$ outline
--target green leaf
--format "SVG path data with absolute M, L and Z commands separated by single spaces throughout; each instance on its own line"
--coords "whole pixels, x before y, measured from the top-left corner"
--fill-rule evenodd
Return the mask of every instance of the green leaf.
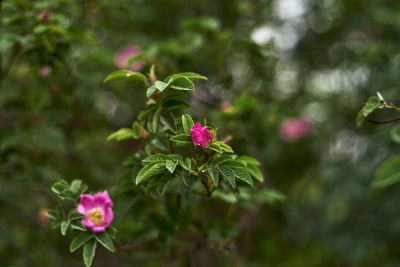
M 108 141 L 113 140 L 120 141 L 124 140 L 133 139 L 134 138 L 134 134 L 132 130 L 133 129 L 127 128 L 122 128 L 108 136 L 107 139 Z
M 80 186 L 81 188 L 82 181 L 80 180 L 74 180 L 71 182 L 70 189 L 70 190 L 76 193 L 80 192 L 79 191 Z
M 185 170 L 190 171 L 191 169 L 191 162 L 190 158 L 186 158 L 185 161 L 181 160 L 179 160 L 179 163 Z
M 149 98 L 150 97 L 158 90 L 156 86 L 154 84 L 153 86 L 149 87 L 146 92 L 146 96 Z
M 107 233 L 103 232 L 99 234 L 94 235 L 96 236 L 95 237 L 99 243 L 109 250 L 109 251 L 114 252 L 115 252 L 115 247 L 112 240 L 111 239 L 108 235 Z
M 218 165 L 220 165 L 221 166 L 233 168 L 242 168 L 246 166 L 243 162 L 236 160 L 229 160 L 224 162 Z
M 360 126 L 363 122 L 366 117 L 370 114 L 377 109 L 381 107 L 382 104 L 378 97 L 374 96 L 369 98 L 368 99 L 364 106 L 359 112 L 357 116 L 357 125 Z
M 393 141 L 400 144 L 400 125 L 399 125 L 392 127 L 391 132 L 390 130 L 391 137 Z
M 177 165 L 178 165 L 178 161 L 167 160 L 165 163 L 165 166 L 170 173 L 173 174 Z
M 254 187 L 254 182 L 248 172 L 246 172 L 244 168 L 232 168 L 235 174 L 235 177 L 243 181 L 248 184 L 252 187 Z
M 76 230 L 83 231 L 87 231 L 85 227 L 82 225 L 81 221 L 75 221 L 71 223 L 71 228 Z
M 71 221 L 85 218 L 85 215 L 77 212 L 75 210 L 71 210 L 68 215 L 68 219 Z
M 247 164 L 249 164 L 259 166 L 260 164 L 261 163 L 254 158 L 249 156 L 240 156 L 240 157 L 236 159 L 239 160 Z
M 286 196 L 278 191 L 269 189 L 262 189 L 264 190 L 259 190 L 255 192 L 252 192 L 251 195 L 252 199 L 263 203 L 272 204 L 284 202 L 287 198 Z
M 229 146 L 220 141 L 218 141 L 218 145 L 222 148 L 223 152 L 232 153 L 234 153 L 233 149 Z
M 207 171 L 210 175 L 211 179 L 213 182 L 216 188 L 218 186 L 219 182 L 219 173 L 217 168 L 215 167 L 208 166 Z
M 161 154 L 154 154 L 156 155 L 152 155 L 144 159 L 143 158 L 143 162 L 149 163 L 154 162 L 163 162 L 167 160 L 170 160 L 171 158 L 170 156 Z
M 96 249 L 97 243 L 96 239 L 92 238 L 94 239 L 91 239 L 87 242 L 85 244 L 83 250 L 83 256 L 84 262 L 86 267 L 90 267 L 92 264 Z
M 46 216 L 54 220 L 58 220 L 62 217 L 61 216 L 57 210 L 49 209 L 51 210 L 47 210 L 46 212 Z
M 69 249 L 72 254 L 75 251 L 93 237 L 93 233 L 89 232 L 82 232 L 80 233 L 74 237 L 70 245 Z
M 246 169 L 247 169 L 248 172 L 257 180 L 261 182 L 263 182 L 264 178 L 262 173 L 260 169 L 256 166 L 251 164 L 248 164 Z
M 376 188 L 382 188 L 391 185 L 400 181 L 400 156 L 396 156 L 389 159 L 385 162 L 383 164 L 378 170 L 376 175 L 373 181 L 372 182 L 371 187 Z
M 191 91 L 195 90 L 195 88 L 193 82 L 188 79 L 189 78 L 183 77 L 178 77 L 174 79 L 171 84 L 170 87 L 176 90 Z
M 235 174 L 233 170 L 231 168 L 227 167 L 225 167 L 217 166 L 218 169 L 223 176 L 229 183 L 232 187 L 233 188 L 237 187 L 236 186 Z
M 119 70 L 114 72 L 113 72 L 106 77 L 104 81 L 104 83 L 112 82 L 117 81 L 139 81 L 144 83 L 145 85 L 147 82 L 147 77 L 140 73 L 127 70 Z
M 70 222 L 66 220 L 65 220 L 61 222 L 61 233 L 64 237 L 69 226 Z
M 160 116 L 162 109 L 158 109 L 154 114 L 154 115 L 152 119 L 152 129 L 155 134 L 157 132 L 158 124 Z
M 172 109 L 179 109 L 190 108 L 191 106 L 187 101 L 180 99 L 171 99 L 166 101 L 161 105 L 165 108 Z
M 59 181 L 54 184 L 53 184 L 52 188 L 51 188 L 54 193 L 59 194 L 64 191 L 68 189 L 69 188 L 69 184 L 64 180 L 61 180 Z
M 165 170 L 165 166 L 164 163 L 150 163 L 142 168 L 139 172 L 136 178 L 136 185 L 137 185 L 147 180 L 153 176 L 161 173 Z
M 166 128 L 174 133 L 176 132 L 175 125 L 175 121 L 173 116 L 170 111 L 167 113 L 160 116 L 160 120 L 161 122 Z
M 185 73 L 180 73 L 171 75 L 167 77 L 167 78 L 163 81 L 167 83 L 171 82 L 174 77 L 185 77 L 191 80 L 191 81 L 200 80 L 207 80 L 207 77 L 201 75 L 196 73 L 190 72 L 183 72 Z
M 132 128 L 132 135 L 134 139 L 138 139 L 142 136 L 140 135 L 141 127 L 140 125 L 137 121 L 133 123 Z
M 155 83 L 155 87 L 160 91 L 162 92 L 163 91 L 168 87 L 168 84 L 160 81 L 156 81 Z
M 232 159 L 232 157 L 227 155 L 221 155 L 221 156 L 214 158 L 211 162 L 211 164 L 217 166 L 215 165 L 219 165 L 227 161 L 231 161 Z
M 170 140 L 178 143 L 192 143 L 192 139 L 190 135 L 186 134 L 178 134 L 180 135 L 176 135 L 170 138 Z
M 194 125 L 194 123 L 190 115 L 186 114 L 182 115 L 182 123 L 185 133 L 189 135 L 191 134 L 190 131 L 191 129 Z
M 212 143 L 208 148 L 221 154 L 223 153 L 222 148 L 216 143 Z

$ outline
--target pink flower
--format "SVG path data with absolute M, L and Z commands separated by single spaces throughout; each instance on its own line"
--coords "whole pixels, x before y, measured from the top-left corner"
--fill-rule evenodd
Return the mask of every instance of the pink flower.
M 41 19 L 44 24 L 48 24 L 50 21 L 50 12 L 48 10 L 44 10 L 41 15 Z
M 127 46 L 121 49 L 117 54 L 114 59 L 114 61 L 118 68 L 122 69 L 126 69 L 127 68 L 128 60 L 133 57 L 141 53 L 141 49 L 137 46 L 136 46 L 130 45 L 132 46 Z M 130 69 L 133 71 L 138 71 L 143 67 L 144 63 L 143 61 L 138 61 L 132 64 Z
M 308 135 L 311 130 L 312 126 L 312 122 L 309 119 L 305 118 L 293 118 L 287 120 L 283 123 L 281 124 L 280 129 L 280 135 L 282 139 L 286 142 L 293 142 L 304 137 Z
M 43 76 L 44 77 L 48 75 L 52 72 L 52 68 L 50 66 L 46 65 L 47 66 L 43 66 L 39 71 L 40 76 Z
M 231 113 L 233 110 L 233 108 L 230 102 L 226 101 L 225 101 L 221 103 L 220 107 L 223 112 L 227 113 Z
M 200 123 L 196 123 L 191 129 L 190 131 L 192 139 L 194 144 L 203 148 L 204 148 L 208 147 L 211 143 L 213 139 L 213 133 L 208 130 L 207 131 L 207 126 L 204 126 L 202 129 Z
M 87 194 L 81 194 L 81 203 L 78 205 L 77 210 L 80 213 L 86 215 L 86 218 L 82 218 L 82 224 L 86 227 L 90 228 L 91 232 L 101 232 L 105 231 L 105 228 L 108 227 L 113 220 L 114 216 L 112 209 L 113 205 L 111 198 L 109 196 L 107 190 L 102 193 L 100 192 L 95 194 L 94 196 Z

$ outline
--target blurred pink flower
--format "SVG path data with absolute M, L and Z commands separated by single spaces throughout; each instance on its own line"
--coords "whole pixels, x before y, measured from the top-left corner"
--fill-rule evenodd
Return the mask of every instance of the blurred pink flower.
M 140 47 L 131 45 L 132 46 L 127 46 L 123 48 L 118 52 L 114 58 L 114 61 L 118 68 L 122 69 L 126 69 L 127 68 L 128 60 L 133 57 L 141 53 L 141 51 Z M 132 64 L 130 70 L 134 71 L 138 71 L 143 67 L 144 63 L 144 62 L 140 60 Z
M 77 208 L 77 211 L 82 214 L 86 215 L 86 218 L 82 218 L 82 224 L 86 227 L 90 228 L 92 232 L 101 232 L 105 231 L 105 228 L 109 226 L 114 219 L 114 215 L 112 210 L 113 204 L 112 200 L 109 196 L 107 190 L 102 193 L 100 192 L 95 194 L 94 196 L 87 194 L 81 194 L 81 201 Z
M 48 24 L 50 21 L 50 12 L 48 10 L 44 10 L 41 15 L 41 19 L 43 23 Z
M 43 208 L 39 210 L 38 215 L 38 221 L 39 225 L 43 228 L 48 228 L 50 224 L 50 220 L 48 216 L 47 215 L 47 209 Z
M 233 109 L 233 108 L 230 102 L 226 101 L 225 101 L 221 103 L 220 107 L 223 112 L 227 113 L 231 113 Z
M 47 66 L 43 66 L 39 71 L 39 75 L 44 77 L 48 75 L 52 72 L 52 68 L 50 66 L 46 65 Z
M 282 123 L 280 127 L 280 135 L 283 141 L 288 142 L 293 142 L 306 136 L 309 134 L 312 128 L 312 123 L 309 119 L 305 118 L 291 118 Z
M 208 130 L 206 125 L 202 129 L 200 123 L 196 123 L 191 129 L 190 131 L 192 139 L 194 144 L 203 148 L 204 148 L 208 147 L 211 143 L 213 139 L 213 133 Z

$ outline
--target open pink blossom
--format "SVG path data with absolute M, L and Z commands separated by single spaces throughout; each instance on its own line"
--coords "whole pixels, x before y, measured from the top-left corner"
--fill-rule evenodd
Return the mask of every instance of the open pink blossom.
M 294 118 L 286 120 L 284 123 L 281 124 L 280 129 L 280 135 L 283 141 L 288 142 L 293 142 L 306 136 L 309 134 L 312 128 L 312 123 L 309 119 L 305 118 Z
M 133 57 L 141 53 L 141 49 L 137 46 L 131 45 L 123 48 L 117 53 L 114 59 L 116 66 L 121 69 L 126 69 L 128 64 L 128 60 Z M 144 63 L 143 61 L 138 61 L 134 63 L 131 66 L 130 70 L 134 71 L 138 71 L 143 67 Z
M 192 139 L 194 144 L 203 148 L 204 148 L 208 147 L 211 143 L 213 139 L 213 133 L 207 129 L 207 125 L 202 128 L 200 123 L 196 123 L 191 129 L 190 131 Z
M 113 203 L 107 191 L 102 192 L 104 193 L 98 192 L 94 196 L 87 194 L 81 194 L 81 201 L 77 208 L 78 212 L 85 215 L 86 217 L 82 219 L 82 224 L 86 227 L 90 228 L 91 232 L 102 232 L 110 225 L 114 218 L 114 215 L 112 209 Z

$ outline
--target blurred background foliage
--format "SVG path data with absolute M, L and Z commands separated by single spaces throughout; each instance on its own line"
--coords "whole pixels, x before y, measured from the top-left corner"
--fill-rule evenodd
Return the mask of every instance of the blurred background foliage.
M 207 231 L 210 235 L 223 229 L 235 236 L 235 248 L 226 251 L 205 245 L 190 255 L 189 264 L 200 266 L 238 265 L 245 266 L 399 266 L 400 258 L 397 239 L 400 234 L 400 216 L 398 212 L 399 185 L 381 190 L 371 190 L 369 186 L 378 166 L 386 159 L 398 152 L 398 146 L 390 137 L 390 125 L 366 125 L 356 128 L 355 118 L 364 101 L 378 90 L 394 103 L 400 103 L 398 90 L 400 65 L 400 2 L 392 0 L 381 1 L 341 0 L 221 0 L 217 1 L 145 0 L 54 0 L 48 1 L 0 0 L 0 212 L 0 266 L 80 266 L 80 255 L 69 254 L 67 242 L 56 232 L 50 230 L 44 211 L 56 201 L 49 188 L 58 179 L 83 179 L 94 191 L 114 186 L 123 168 L 122 161 L 142 147 L 134 141 L 116 143 L 104 141 L 107 136 L 120 127 L 130 127 L 139 110 L 145 106 L 144 89 L 130 83 L 102 85 L 103 78 L 117 67 L 113 59 L 121 48 L 131 45 L 140 47 L 142 51 L 138 59 L 144 63 L 142 71 L 147 72 L 153 63 L 156 67 L 156 75 L 162 78 L 174 72 L 193 71 L 209 77 L 209 81 L 200 83 L 191 99 L 193 109 L 189 111 L 197 121 L 211 120 L 218 128 L 218 135 L 231 137 L 231 146 L 240 154 L 248 154 L 260 160 L 267 181 L 262 186 L 278 189 L 288 195 L 285 203 L 232 209 L 228 204 L 205 201 L 193 213 L 208 214 L 203 220 L 209 223 Z M 182 254 L 172 261 L 166 253 L 145 253 L 133 243 L 132 247 L 121 245 L 116 255 L 100 250 L 93 266 L 130 266 L 134 263 L 149 266 L 159 266 L 169 259 L 172 265 L 180 266 L 189 263 Z M 282 138 L 280 126 L 288 119 L 301 117 L 312 121 L 312 130 L 304 137 L 289 141 Z M 121 229 L 121 242 L 136 241 L 128 233 L 135 232 L 135 212 L 140 213 L 140 203 L 130 208 L 128 219 L 120 218 L 115 225 Z M 221 216 L 226 211 L 236 213 L 237 222 Z M 394 114 L 386 112 L 378 116 L 389 118 Z

